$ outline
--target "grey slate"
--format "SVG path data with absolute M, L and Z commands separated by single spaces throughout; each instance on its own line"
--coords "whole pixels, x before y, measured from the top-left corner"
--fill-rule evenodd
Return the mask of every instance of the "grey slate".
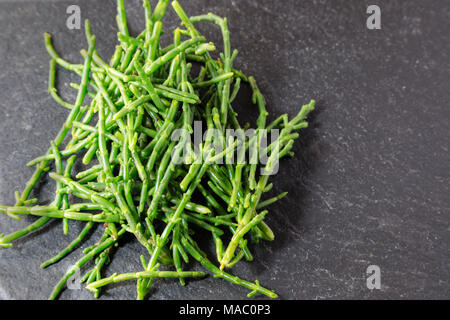
M 232 272 L 249 280 L 257 279 L 286 299 L 450 299 L 450 155 L 450 4 L 444 0 L 377 1 L 382 13 L 382 30 L 366 29 L 367 1 L 345 0 L 284 1 L 252 0 L 230 1 L 189 0 L 180 1 L 190 15 L 212 12 L 229 18 L 232 46 L 240 52 L 235 64 L 246 73 L 254 75 L 267 99 L 271 119 L 284 112 L 294 115 L 299 107 L 313 97 L 318 102 L 308 130 L 304 130 L 294 146 L 295 157 L 282 161 L 279 174 L 272 180 L 275 186 L 273 192 L 290 191 L 285 200 L 271 206 L 268 222 L 276 234 L 276 241 L 252 246 L 256 261 L 237 265 Z M 0 204 L 14 204 L 13 190 L 22 190 L 33 169 L 24 166 L 28 161 L 44 152 L 64 121 L 67 111 L 56 104 L 47 93 L 48 61 L 42 34 L 50 31 L 57 50 L 66 60 L 80 62 L 79 50 L 86 47 L 83 30 L 68 30 L 65 25 L 67 5 L 79 4 L 83 18 L 90 18 L 100 54 L 108 60 L 116 44 L 115 1 L 0 1 Z M 58 252 L 81 230 L 82 224 L 72 223 L 69 236 L 63 236 L 60 223 L 55 222 L 35 233 L 15 242 L 12 248 L 0 250 L 0 299 L 46 299 L 62 274 L 81 254 L 81 250 L 99 237 L 99 230 L 90 236 L 88 242 L 57 265 L 41 270 L 40 263 Z M 248 290 L 211 277 L 190 282 L 182 288 L 177 281 L 157 281 L 150 295 L 150 299 L 244 299 Z M 107 273 L 140 270 L 139 258 L 142 248 L 130 237 L 117 251 Z M 135 299 L 135 284 L 131 281 L 105 289 L 101 299 Z M 135 34 L 143 28 L 141 1 L 127 1 L 131 32 Z M 58 75 L 58 86 L 64 98 L 73 102 L 76 92 L 67 85 L 78 78 L 62 70 Z M 381 270 L 381 290 L 369 290 L 366 286 L 366 267 L 377 264 Z M 33 221 L 32 217 L 24 217 L 20 223 L 0 215 L 0 233 L 9 233 Z M 39 186 L 39 197 L 45 203 L 51 201 L 54 184 L 46 178 Z M 61 299 L 92 299 L 92 293 L 84 290 L 64 290 Z M 243 93 L 237 110 L 252 119 L 255 110 Z M 200 29 L 214 42 L 220 43 L 220 34 L 215 26 L 202 25 Z M 178 24 L 178 19 L 169 8 L 164 27 L 168 31 Z

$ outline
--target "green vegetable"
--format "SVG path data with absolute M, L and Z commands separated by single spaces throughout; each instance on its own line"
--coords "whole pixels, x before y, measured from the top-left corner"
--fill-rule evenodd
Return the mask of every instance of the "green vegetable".
M 0 246 L 10 247 L 13 241 L 40 228 L 52 219 L 62 219 L 64 233 L 68 234 L 69 220 L 88 221 L 81 233 L 55 256 L 41 264 L 42 269 L 57 262 L 74 250 L 97 224 L 104 228 L 103 235 L 96 244 L 85 249 L 80 259 L 67 271 L 51 293 L 50 299 L 58 298 L 68 279 L 94 258 L 94 266 L 84 274 L 81 280 L 98 297 L 102 286 L 120 281 L 137 280 L 137 299 L 145 298 L 156 278 L 177 278 L 183 286 L 187 277 L 204 277 L 204 272 L 184 270 L 191 256 L 215 276 L 251 290 L 249 297 L 257 293 L 276 299 L 276 293 L 261 286 L 258 281 L 250 282 L 223 271 L 242 260 L 253 261 L 249 239 L 256 243 L 261 239 L 271 241 L 275 235 L 264 220 L 269 211 L 262 209 L 286 196 L 286 192 L 261 201 L 274 184 L 268 182 L 280 159 L 292 153 L 293 142 L 299 135 L 296 131 L 307 127 L 306 117 L 314 108 L 314 100 L 303 107 L 291 121 L 285 113 L 267 126 L 266 101 L 252 76 L 247 76 L 232 66 L 238 51 L 231 51 L 227 19 L 211 14 L 189 17 L 176 0 L 171 4 L 183 25 L 175 30 L 173 44 L 161 47 L 160 36 L 164 33 L 162 20 L 169 4 L 169 0 L 160 0 L 152 11 L 149 0 L 144 0 L 145 30 L 135 37 L 130 34 L 123 0 L 117 0 L 118 45 L 108 64 L 100 57 L 95 47 L 96 39 L 91 33 L 89 20 L 85 25 L 88 50 L 81 50 L 84 64 L 73 64 L 60 57 L 53 48 L 50 34 L 44 34 L 46 48 L 51 58 L 48 91 L 57 103 L 70 110 L 65 122 L 46 153 L 26 164 L 37 168 L 21 193 L 16 192 L 16 205 L 10 206 L 0 205 L 0 212 L 19 220 L 21 215 L 40 216 L 33 224 L 8 235 L 0 235 Z M 118 245 L 124 232 L 132 233 L 147 251 L 148 257 L 141 256 L 143 271 L 131 272 L 102 278 L 102 271 L 109 262 L 113 246 Z M 252 99 L 259 113 L 255 135 L 246 135 L 232 106 L 243 81 L 247 82 L 252 90 Z M 78 91 L 74 104 L 65 101 L 56 93 L 55 74 L 58 66 L 80 75 L 80 83 L 70 85 Z M 48 206 L 34 205 L 39 201 L 28 198 L 40 178 L 54 163 L 54 171 L 48 174 L 56 183 L 55 200 Z M 215 60 L 210 52 L 217 50 L 194 26 L 199 22 L 213 23 L 219 26 L 222 35 L 224 51 Z M 195 232 L 208 232 L 215 246 L 217 266 L 208 259 L 195 240 Z M 192 143 L 190 135 L 199 126 L 197 121 L 202 121 L 208 129 L 205 139 L 198 144 Z M 281 129 L 278 139 L 265 147 L 263 143 L 269 129 Z M 236 131 L 238 139 L 229 140 L 222 135 L 231 128 Z M 267 153 L 267 161 L 262 167 L 256 161 L 256 154 Z M 71 175 L 77 158 L 82 159 L 83 170 Z M 251 152 L 254 162 L 248 163 L 245 158 L 246 152 Z M 192 63 L 200 64 L 200 71 L 196 76 Z M 217 162 L 230 159 L 237 153 L 237 162 Z M 158 270 L 162 264 L 176 270 Z M 69 195 L 79 199 L 71 204 Z

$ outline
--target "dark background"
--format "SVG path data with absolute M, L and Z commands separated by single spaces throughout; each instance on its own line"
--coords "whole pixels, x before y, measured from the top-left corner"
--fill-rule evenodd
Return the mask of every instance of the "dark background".
M 232 46 L 240 51 L 235 66 L 256 77 L 267 100 L 272 119 L 284 112 L 294 115 L 300 106 L 314 97 L 318 103 L 310 124 L 294 147 L 295 158 L 282 161 L 279 174 L 273 178 L 275 192 L 290 191 L 284 200 L 270 207 L 268 222 L 275 232 L 276 241 L 252 247 L 256 261 L 237 265 L 232 272 L 248 280 L 259 279 L 263 285 L 275 290 L 282 299 L 424 299 L 450 298 L 450 215 L 450 137 L 450 38 L 450 1 L 324 1 L 190 0 L 180 2 L 190 15 L 212 12 L 229 18 Z M 56 50 L 67 60 L 80 63 L 79 49 L 86 48 L 83 30 L 68 30 L 65 25 L 67 5 L 79 4 L 83 19 L 90 18 L 100 54 L 108 60 L 116 43 L 115 1 L 98 1 L 0 1 L 0 204 L 14 204 L 13 190 L 22 190 L 33 170 L 24 166 L 31 159 L 44 153 L 66 117 L 67 111 L 56 104 L 47 93 L 48 61 L 42 34 L 47 31 L 52 34 Z M 80 248 L 57 265 L 41 270 L 39 264 L 55 254 L 76 236 L 83 225 L 72 223 L 69 236 L 63 236 L 60 223 L 54 222 L 37 232 L 15 242 L 12 248 L 0 250 L 0 299 L 46 299 L 66 268 L 81 256 Z M 181 287 L 177 281 L 156 281 L 150 299 L 244 299 L 248 290 L 211 277 Z M 106 273 L 136 271 L 140 269 L 138 257 L 144 250 L 133 241 L 127 241 L 116 253 Z M 131 281 L 105 289 L 103 299 L 135 299 L 135 283 Z M 127 1 L 130 29 L 135 35 L 143 29 L 143 12 L 140 1 Z M 369 4 L 379 4 L 382 14 L 382 30 L 366 29 L 366 9 Z M 64 98 L 74 102 L 76 92 L 67 85 L 78 78 L 61 70 L 58 74 L 58 86 Z M 381 268 L 381 290 L 369 290 L 366 286 L 366 267 L 375 264 Z M 19 223 L 1 215 L 0 233 L 9 233 L 30 223 L 34 219 L 25 216 Z M 53 199 L 54 183 L 46 178 L 38 191 L 43 204 Z M 61 299 L 92 299 L 92 294 L 84 290 L 64 290 Z M 200 29 L 214 42 L 220 43 L 220 34 L 216 26 L 202 25 Z M 170 7 L 164 22 L 168 36 L 179 21 Z M 244 115 L 255 113 L 256 107 L 248 103 L 249 98 L 241 97 L 238 108 Z M 101 232 L 99 228 L 81 248 L 95 242 Z

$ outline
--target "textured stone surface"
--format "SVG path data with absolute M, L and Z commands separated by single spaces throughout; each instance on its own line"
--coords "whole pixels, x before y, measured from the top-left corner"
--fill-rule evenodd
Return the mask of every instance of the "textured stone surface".
M 321 299 L 450 298 L 450 215 L 450 128 L 450 44 L 448 38 L 450 27 L 450 8 L 447 1 L 376 1 L 382 11 L 382 30 L 366 30 L 367 4 L 363 1 L 258 1 L 254 0 L 226 1 L 189 0 L 181 1 L 189 15 L 212 12 L 229 17 L 232 45 L 240 51 L 235 66 L 255 76 L 267 98 L 271 118 L 285 111 L 293 115 L 300 105 L 314 97 L 318 102 L 311 124 L 294 147 L 295 157 L 282 162 L 280 172 L 274 179 L 274 192 L 289 191 L 289 195 L 281 203 L 271 206 L 268 221 L 277 236 L 275 242 L 254 246 L 255 262 L 239 264 L 232 272 L 250 280 L 258 278 L 267 287 L 275 289 L 282 299 Z M 0 204 L 13 204 L 13 190 L 21 190 L 33 170 L 24 164 L 44 152 L 64 121 L 67 111 L 56 105 L 47 93 L 48 58 L 42 35 L 46 30 L 54 35 L 54 45 L 63 57 L 71 61 L 81 61 L 78 51 L 85 46 L 83 30 L 69 30 L 65 27 L 66 9 L 69 4 L 79 3 L 83 18 L 90 18 L 101 55 L 109 59 L 115 44 L 114 1 L 0 1 Z M 68 243 L 82 229 L 80 224 L 71 224 L 70 236 L 63 236 L 61 225 L 55 222 L 14 244 L 13 248 L 0 250 L 0 299 L 45 299 L 67 267 L 81 255 L 80 248 L 57 265 L 41 270 L 38 265 Z M 175 281 L 158 281 L 151 294 L 152 299 L 243 299 L 248 291 L 223 281 L 209 277 L 182 287 Z M 138 255 L 144 251 L 130 238 L 117 251 L 106 273 L 131 271 L 140 269 Z M 107 299 L 132 299 L 136 296 L 134 282 L 129 282 L 107 288 L 101 298 Z M 141 1 L 127 1 L 132 33 L 143 28 Z M 373 263 L 381 268 L 381 290 L 369 291 L 366 286 L 366 268 Z M 67 84 L 78 79 L 62 70 L 58 75 L 58 87 L 65 98 L 73 102 L 76 93 Z M 30 217 L 18 222 L 0 216 L 0 233 L 9 233 L 33 221 Z M 40 186 L 39 195 L 44 202 L 51 201 L 54 183 L 46 179 Z M 65 290 L 61 299 L 91 299 L 92 295 L 85 290 Z M 216 28 L 202 25 L 202 29 L 211 40 L 220 43 L 220 38 Z M 249 116 L 255 109 L 244 96 L 237 108 Z M 167 32 L 179 22 L 170 8 L 164 25 Z M 83 247 L 96 241 L 99 235 L 97 230 Z

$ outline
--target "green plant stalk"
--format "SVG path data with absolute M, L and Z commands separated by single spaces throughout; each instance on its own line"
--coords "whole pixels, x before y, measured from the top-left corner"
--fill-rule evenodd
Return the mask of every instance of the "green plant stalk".
M 84 64 L 82 75 L 81 83 L 74 106 L 71 111 L 62 128 L 54 140 L 55 146 L 58 147 L 62 142 L 66 136 L 69 130 L 79 111 L 87 90 L 87 85 L 92 57 L 95 47 L 95 35 L 89 40 L 89 45 L 88 54 Z M 45 160 L 38 165 L 33 175 L 27 183 L 25 188 L 16 202 L 16 206 L 20 206 L 24 201 L 28 199 L 29 195 L 44 171 L 45 171 L 49 161 Z M 51 153 L 51 147 L 47 153 Z
M 11 207 L 0 205 L 0 213 L 8 213 L 24 215 L 30 215 L 46 217 L 53 218 L 66 218 L 70 219 L 84 221 L 103 222 L 121 222 L 121 218 L 117 215 L 113 216 L 107 216 L 103 214 L 93 214 L 82 212 L 77 212 L 69 210 L 60 210 L 53 206 L 39 206 L 29 207 L 17 206 Z
M 64 287 L 64 286 L 69 279 L 71 277 L 81 268 L 89 261 L 98 254 L 115 244 L 119 238 L 110 237 L 104 241 L 94 248 L 75 263 L 64 275 L 55 287 L 49 297 L 49 300 L 53 300 L 56 299 Z M 118 234 L 118 237 L 121 237 L 125 231 L 125 229 L 121 229 Z

